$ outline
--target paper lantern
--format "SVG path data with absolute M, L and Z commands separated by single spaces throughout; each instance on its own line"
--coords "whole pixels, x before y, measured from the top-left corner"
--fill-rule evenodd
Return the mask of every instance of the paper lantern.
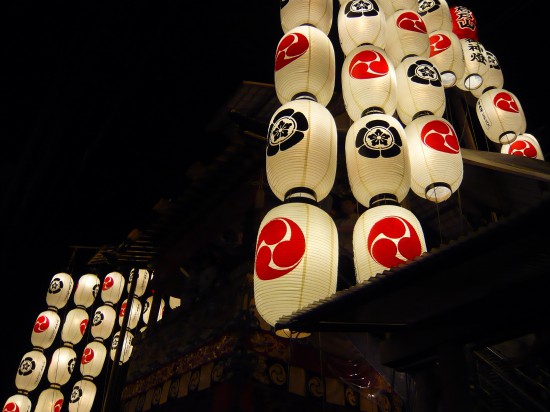
M 102 284 L 101 298 L 105 303 L 109 303 L 116 304 L 120 299 L 124 290 L 125 282 L 124 276 L 118 272 L 109 272 L 105 277 Z
M 386 17 L 380 8 L 376 0 L 349 0 L 340 7 L 338 14 L 338 33 L 340 45 L 343 52 L 346 56 L 355 48 L 365 44 L 371 44 L 379 47 L 383 49 L 386 44 Z
M 150 278 L 150 272 L 146 269 L 137 269 L 133 268 L 130 272 L 129 279 L 127 285 L 127 292 L 130 292 L 131 285 L 133 281 L 133 277 L 137 274 L 136 285 L 135 284 L 134 296 L 141 297 L 146 292 L 148 283 Z
M 353 243 L 354 259 L 357 283 L 363 282 L 375 275 L 411 260 L 421 255 L 427 251 L 423 232 L 419 221 L 411 211 L 397 205 L 386 204 L 367 209 L 356 222 L 353 233 Z
M 418 13 L 422 18 L 426 26 L 428 34 L 432 33 L 439 30 L 452 31 L 453 26 L 449 6 L 445 0 L 418 0 Z
M 130 329 L 134 329 L 139 322 L 141 316 L 142 308 L 141 302 L 136 298 L 131 299 L 131 305 L 129 313 L 127 312 L 128 299 L 126 299 L 122 302 L 121 307 L 119 311 L 118 320 L 119 326 L 122 326 L 125 316 L 128 316 L 128 320 L 127 327 Z
M 326 106 L 333 96 L 335 84 L 335 55 L 333 46 L 327 35 L 320 30 L 312 26 L 299 26 L 286 33 L 279 42 L 276 50 L 274 70 L 274 84 L 279 103 L 284 104 L 301 96 L 307 96 Z
M 467 38 L 465 39 L 460 39 L 465 63 L 463 76 L 457 80 L 456 85 L 460 90 L 469 91 L 482 87 L 483 79 L 489 69 L 488 57 L 487 56 L 486 51 L 482 44 L 472 39 Z
M 495 55 L 491 51 L 486 50 L 487 62 L 489 67 L 487 71 L 483 76 L 483 81 L 481 87 L 470 91 L 477 98 L 481 97 L 482 93 L 487 90 L 494 88 L 502 88 L 504 84 L 504 79 L 502 70 Z
M 257 238 L 254 268 L 254 295 L 257 309 L 260 315 L 269 325 L 274 326 L 279 319 L 316 301 L 327 297 L 336 292 L 338 261 L 338 235 L 334 221 L 327 213 L 317 206 L 301 202 L 291 202 L 277 206 L 269 211 L 261 222 Z M 289 331 L 282 330 L 277 332 L 280 336 L 292 336 Z
M 415 11 L 411 9 L 406 9 L 397 11 L 387 17 L 386 32 L 386 44 L 385 51 L 395 67 L 406 57 L 412 55 L 424 57 L 429 57 L 429 36 L 424 22 L 419 14 Z
M 120 341 L 120 330 L 114 334 L 111 344 L 110 351 L 110 357 L 113 362 L 115 359 L 116 353 L 118 346 L 122 344 L 119 361 L 119 365 L 125 363 L 130 359 L 132 352 L 133 348 L 132 344 L 134 335 L 130 331 L 126 331 L 123 344 Z
M 454 6 L 450 8 L 450 12 L 452 24 L 452 31 L 461 39 L 472 39 L 476 41 L 478 40 L 478 33 L 477 22 L 475 17 L 473 13 L 467 8 L 463 6 Z
M 411 170 L 411 189 L 419 196 L 435 203 L 439 203 L 448 199 L 460 186 L 463 176 L 463 162 L 458 139 L 455 131 L 451 123 L 440 117 L 429 115 L 414 119 L 405 129 L 408 145 Z
M 74 286 L 74 282 L 72 278 L 69 274 L 64 272 L 61 272 L 54 275 L 51 280 L 47 293 L 46 298 L 46 302 L 49 307 L 53 307 L 57 309 L 63 308 L 67 303 L 69 299 L 72 292 Z
M 37 401 L 35 412 L 57 412 L 62 411 L 62 408 L 64 400 L 64 396 L 62 392 L 56 387 L 51 387 L 46 389 L 41 392 Z
M 38 316 L 35 322 L 31 335 L 31 342 L 34 347 L 45 349 L 49 348 L 52 344 L 56 336 L 60 326 L 60 318 L 56 311 L 48 309 L 48 310 L 41 312 Z
M 283 105 L 274 113 L 269 124 L 266 154 L 266 174 L 268 182 L 273 192 L 280 200 L 284 200 L 290 191 L 296 188 L 305 188 L 314 192 L 317 201 L 324 199 L 330 192 L 335 181 L 337 156 L 337 130 L 335 121 L 328 109 L 319 103 L 310 100 L 298 99 L 289 102 Z
M 80 372 L 85 378 L 86 376 L 95 378 L 100 374 L 103 368 L 105 362 L 107 350 L 105 346 L 99 341 L 94 340 L 88 343 L 84 349 L 81 357 L 80 364 Z
M 110 305 L 101 305 L 95 312 L 92 321 L 91 329 L 91 333 L 94 338 L 100 338 L 104 340 L 110 337 L 114 327 L 116 319 L 116 312 L 114 308 Z
M 417 10 L 418 5 L 417 0 L 377 0 L 382 10 L 384 11 L 386 18 L 397 11 L 407 9 L 413 10 Z
M 15 384 L 18 390 L 24 391 L 28 393 L 35 389 L 39 385 L 46 367 L 47 361 L 43 352 L 37 349 L 33 349 L 23 355 L 18 368 L 15 379 Z
M 93 304 L 99 292 L 100 284 L 100 280 L 96 274 L 89 273 L 81 276 L 78 281 L 74 295 L 73 299 L 76 306 L 80 306 L 88 308 Z
M 181 298 L 170 296 L 168 302 L 170 309 L 175 309 L 181 306 Z
M 395 70 L 393 64 L 389 59 L 384 50 L 374 45 L 364 45 L 356 48 L 346 56 L 341 71 L 342 93 L 347 113 L 354 122 L 374 109 L 389 115 L 393 115 L 396 109 L 397 101 L 397 87 Z
M 91 380 L 83 379 L 76 382 L 73 386 L 69 401 L 68 408 L 69 412 L 88 412 L 92 410 L 93 404 L 96 396 L 97 390 L 96 386 Z
M 428 114 L 440 117 L 444 114 L 446 105 L 445 92 L 439 72 L 432 62 L 428 58 L 424 58 L 417 56 L 411 56 L 404 59 L 396 68 L 397 94 L 397 113 L 401 121 L 406 125 L 418 116 Z
M 50 384 L 56 384 L 61 386 L 67 383 L 71 376 L 76 365 L 77 359 L 76 353 L 72 347 L 67 345 L 64 345 L 53 352 L 49 366 L 47 376 Z
M 154 299 L 154 296 L 150 296 L 145 302 L 143 306 L 143 311 L 142 318 L 145 324 L 148 324 L 149 319 Z M 160 298 L 158 313 L 157 318 L 157 322 L 161 320 L 163 316 L 165 306 L 165 302 L 164 299 Z
M 400 202 L 405 198 L 410 188 L 410 167 L 405 132 L 400 122 L 392 116 L 381 114 L 373 114 L 362 117 L 351 125 L 347 132 L 345 144 L 345 155 L 348 177 L 353 195 L 360 203 L 367 207 L 373 206 L 378 199 L 389 194 Z
M 4 404 L 2 411 L 5 412 L 30 412 L 32 407 L 32 403 L 29 398 L 25 395 L 21 394 L 16 394 L 9 397 Z
M 517 156 L 527 157 L 535 159 L 544 160 L 544 156 L 538 141 L 532 134 L 524 133 L 520 133 L 517 137 L 511 144 L 503 144 L 501 148 L 501 153 L 506 154 Z
M 333 0 L 288 0 L 280 2 L 280 16 L 281 24 L 284 34 L 292 29 L 301 25 L 311 25 L 316 27 L 328 35 L 332 26 L 333 12 Z
M 457 79 L 464 77 L 465 64 L 464 55 L 460 39 L 452 31 L 442 30 L 436 30 L 431 33 L 429 37 L 430 43 L 430 60 L 438 70 L 440 74 L 442 83 L 444 88 L 455 86 Z
M 80 342 L 86 331 L 88 324 L 89 318 L 88 313 L 84 309 L 78 308 L 73 308 L 67 315 L 61 331 L 61 339 L 65 342 L 75 345 Z
M 496 88 L 484 92 L 478 100 L 476 104 L 476 111 L 478 119 L 488 139 L 496 143 L 509 144 L 513 142 L 519 134 L 524 133 L 526 129 L 526 122 L 524 113 L 521 105 L 517 97 L 512 93 L 504 89 Z

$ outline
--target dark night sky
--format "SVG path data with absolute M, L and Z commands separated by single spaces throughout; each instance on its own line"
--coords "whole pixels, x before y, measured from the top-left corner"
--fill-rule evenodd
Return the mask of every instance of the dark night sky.
M 56 5 L 37 1 L 11 2 L 3 12 L 3 66 L 9 73 L 3 77 L 2 93 L 7 111 L 3 117 L 0 184 L 0 227 L 4 296 L 10 300 L 4 312 L 3 355 L 0 377 L 0 403 L 15 393 L 14 378 L 21 356 L 29 350 L 32 327 L 39 312 L 46 309 L 45 298 L 50 278 L 68 265 L 72 251 L 70 245 L 98 246 L 120 242 L 160 198 L 177 195 L 186 167 L 203 155 L 199 152 L 213 144 L 200 135 L 205 123 L 224 103 L 243 80 L 273 83 L 273 54 L 282 34 L 279 17 L 279 2 L 275 0 L 239 0 L 212 4 L 205 2 L 148 2 L 140 0 L 99 5 L 94 3 Z M 527 132 L 535 134 L 548 158 L 550 149 L 540 96 L 547 79 L 543 78 L 542 16 L 541 1 L 481 1 L 448 2 L 468 7 L 478 19 L 479 41 L 499 59 L 505 78 L 504 87 L 519 98 L 527 118 Z M 333 20 L 332 39 L 338 54 L 336 23 Z

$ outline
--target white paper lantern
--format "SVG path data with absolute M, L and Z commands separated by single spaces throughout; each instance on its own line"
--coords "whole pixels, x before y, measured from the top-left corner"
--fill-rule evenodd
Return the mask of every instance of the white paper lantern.
M 126 363 L 130 359 L 132 352 L 133 348 L 132 344 L 134 335 L 130 331 L 126 331 L 123 344 L 120 341 L 120 336 L 121 332 L 119 331 L 114 334 L 111 344 L 110 351 L 110 357 L 113 362 L 115 360 L 116 352 L 119 345 L 122 344 L 121 352 L 120 353 L 119 364 Z
M 333 96 L 335 84 L 335 57 L 334 48 L 328 36 L 320 30 L 312 26 L 299 26 L 286 33 L 279 42 L 276 50 L 274 70 L 274 84 L 279 103 L 284 104 L 302 95 L 311 97 L 324 106 L 328 104 Z
M 89 273 L 81 276 L 78 281 L 74 295 L 73 299 L 76 306 L 80 306 L 88 308 L 93 304 L 99 292 L 100 284 L 100 280 L 96 274 Z
M 510 144 L 516 139 L 518 135 L 526 131 L 526 121 L 524 112 L 518 98 L 512 93 L 504 89 L 498 89 L 496 88 L 485 91 L 478 100 L 476 104 L 476 111 L 478 119 L 488 139 L 496 143 L 506 144 Z
M 41 312 L 36 319 L 31 336 L 31 342 L 34 347 L 45 349 L 50 347 L 55 339 L 60 326 L 60 318 L 56 311 L 48 309 L 48 310 Z
M 478 98 L 482 95 L 483 92 L 492 88 L 502 88 L 504 84 L 504 79 L 502 70 L 498 61 L 495 55 L 491 51 L 486 50 L 486 54 L 489 67 L 483 78 L 482 86 L 474 90 L 471 90 L 472 95 Z
M 316 27 L 328 35 L 332 26 L 333 12 L 333 0 L 288 0 L 280 2 L 280 16 L 281 24 L 284 34 L 292 29 L 299 26 L 308 24 Z
M 168 302 L 170 309 L 175 309 L 181 306 L 181 298 L 170 296 Z
M 429 57 L 429 36 L 424 22 L 421 16 L 415 10 L 409 9 L 397 11 L 387 17 L 386 34 L 386 53 L 396 68 L 405 57 L 412 56 Z
M 62 392 L 56 387 L 51 387 L 42 391 L 39 396 L 34 412 L 61 412 L 64 400 L 64 396 Z
M 30 412 L 32 407 L 32 403 L 30 399 L 26 395 L 20 394 L 16 394 L 9 397 L 4 404 L 2 411 L 5 412 Z
M 122 302 L 120 310 L 119 309 L 118 320 L 119 326 L 122 326 L 123 321 L 125 316 L 128 316 L 128 320 L 127 327 L 130 329 L 134 329 L 139 322 L 141 316 L 142 308 L 142 303 L 136 298 L 131 299 L 131 306 L 129 314 L 127 310 L 128 304 L 128 299 L 126 299 Z
M 83 376 L 87 376 L 95 378 L 100 374 L 103 368 L 105 362 L 107 350 L 103 343 L 95 340 L 88 343 L 84 349 L 81 357 L 80 364 L 80 371 Z
M 254 294 L 256 307 L 261 317 L 273 327 L 280 318 L 314 302 L 327 297 L 336 292 L 338 260 L 338 239 L 337 230 L 333 219 L 319 207 L 301 202 L 281 204 L 270 210 L 261 222 L 257 238 L 254 271 Z M 281 336 L 292 336 L 289 331 L 282 330 L 277 332 Z
M 101 295 L 101 299 L 106 303 L 116 304 L 120 299 L 124 290 L 125 282 L 124 276 L 120 273 L 115 271 L 107 274 L 104 279 L 102 285 Z
M 397 113 L 401 121 L 406 125 L 418 116 L 428 114 L 440 117 L 444 114 L 446 105 L 445 92 L 439 72 L 432 62 L 427 58 L 416 56 L 411 56 L 404 59 L 396 68 L 397 92 Z
M 503 144 L 501 148 L 501 153 L 506 154 L 517 156 L 533 158 L 534 159 L 545 160 L 544 155 L 537 139 L 531 134 L 525 133 L 520 133 L 517 137 L 511 144 Z
M 383 10 L 386 16 L 386 18 L 395 12 L 399 10 L 407 9 L 416 10 L 418 6 L 417 0 L 377 0 L 380 6 Z
M 364 45 L 356 48 L 346 56 L 341 71 L 342 93 L 347 113 L 354 122 L 374 109 L 380 110 L 386 114 L 393 115 L 397 105 L 397 86 L 395 68 L 383 49 L 373 45 Z
M 290 190 L 297 188 L 306 188 L 314 191 L 317 202 L 324 199 L 333 187 L 336 175 L 337 149 L 337 131 L 336 124 L 332 115 L 326 107 L 314 101 L 299 99 L 284 104 L 273 115 L 269 124 L 266 154 L 266 173 L 268 182 L 273 192 L 280 200 L 284 200 Z
M 373 206 L 372 201 L 376 202 L 379 196 L 390 194 L 400 203 L 410 190 L 410 170 L 409 157 L 405 132 L 400 122 L 392 116 L 381 114 L 372 114 L 363 117 L 352 124 L 347 133 L 345 144 L 345 154 L 348 177 L 353 195 L 360 203 L 367 207 Z
M 150 296 L 145 302 L 143 306 L 143 309 L 142 318 L 145 324 L 148 324 L 154 299 L 154 296 Z M 164 299 L 160 298 L 160 299 L 157 318 L 157 322 L 161 320 L 163 316 L 165 306 L 165 302 Z
M 92 320 L 91 333 L 94 338 L 99 338 L 105 340 L 110 337 L 114 327 L 116 319 L 116 312 L 114 308 L 110 305 L 103 305 L 96 309 Z
M 408 145 L 411 170 L 411 189 L 419 196 L 435 203 L 439 203 L 448 199 L 460 186 L 463 176 L 463 162 L 458 139 L 455 131 L 451 123 L 444 119 L 433 115 L 428 115 L 416 119 L 409 124 L 405 128 Z
M 460 41 L 464 57 L 465 66 L 463 76 L 457 80 L 456 85 L 460 90 L 469 91 L 482 87 L 483 79 L 489 69 L 488 57 L 487 56 L 486 51 L 482 44 L 477 41 L 470 38 L 461 38 Z
M 430 60 L 440 72 L 441 80 L 444 88 L 448 88 L 454 86 L 459 78 L 464 76 L 465 65 L 464 56 L 459 38 L 452 31 L 440 30 L 436 30 L 430 34 Z
M 95 384 L 91 380 L 83 379 L 76 382 L 73 386 L 73 388 L 70 396 L 68 408 L 69 412 L 88 412 L 92 409 L 97 392 L 97 388 Z
M 386 44 L 386 17 L 380 8 L 376 0 L 349 0 L 340 7 L 338 14 L 338 32 L 340 45 L 344 55 L 348 55 L 355 48 L 365 44 L 371 44 L 383 49 Z
M 74 282 L 71 276 L 67 273 L 63 272 L 59 272 L 52 277 L 47 293 L 46 298 L 46 302 L 48 307 L 53 307 L 57 309 L 63 308 L 67 303 L 69 299 L 72 292 L 74 286 Z
M 131 269 L 127 286 L 127 292 L 130 292 L 131 285 L 133 281 L 133 278 L 137 272 L 137 276 L 136 284 L 134 292 L 134 296 L 141 297 L 146 292 L 148 283 L 150 278 L 150 272 L 146 269 Z
M 449 7 L 446 0 L 418 0 L 418 12 L 425 24 L 429 35 L 430 34 L 438 30 L 452 31 L 452 21 Z
M 43 352 L 37 349 L 33 349 L 23 355 L 18 368 L 15 379 L 15 384 L 18 390 L 24 391 L 28 393 L 35 389 L 39 385 L 46 367 L 47 361 Z
M 397 205 L 380 205 L 366 210 L 356 222 L 353 233 L 353 240 L 354 260 L 357 283 L 363 282 L 375 275 L 411 260 L 419 256 L 427 251 L 423 232 L 419 221 L 411 211 Z
M 73 308 L 67 315 L 61 331 L 61 338 L 63 342 L 67 342 L 75 345 L 79 343 L 83 337 L 86 331 L 88 325 L 89 317 L 87 311 L 81 308 Z
M 77 359 L 76 353 L 72 347 L 67 345 L 65 345 L 55 350 L 51 357 L 47 375 L 48 379 L 51 384 L 56 384 L 61 386 L 67 383 L 71 376 L 76 365 Z

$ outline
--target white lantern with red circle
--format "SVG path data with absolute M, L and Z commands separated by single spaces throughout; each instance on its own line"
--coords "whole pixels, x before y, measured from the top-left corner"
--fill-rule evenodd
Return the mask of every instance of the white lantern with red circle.
M 56 311 L 48 309 L 39 314 L 35 322 L 31 335 L 31 342 L 34 347 L 45 349 L 50 347 L 55 339 L 60 326 L 60 317 Z
M 478 100 L 476 104 L 476 111 L 478 119 L 488 139 L 496 143 L 505 144 L 510 144 L 516 139 L 518 135 L 525 132 L 526 128 L 526 121 L 524 112 L 518 98 L 513 93 L 501 88 L 494 88 L 484 92 Z
M 114 271 L 107 274 L 104 279 L 102 284 L 101 295 L 101 299 L 106 303 L 116 304 L 120 299 L 124 290 L 125 283 L 125 279 L 123 275 L 119 272 Z
M 427 251 L 423 231 L 419 221 L 411 211 L 395 204 L 383 204 L 366 210 L 358 219 L 355 225 L 353 233 L 353 243 L 354 259 L 357 283 L 364 282 L 373 276 L 417 258 Z
M 127 284 L 127 291 L 129 294 L 133 279 L 137 272 L 137 278 L 135 282 L 136 286 L 135 285 L 134 296 L 141 297 L 146 292 L 150 276 L 149 270 L 145 269 L 134 269 L 136 268 L 130 270 L 129 280 Z
M 450 8 L 450 12 L 452 24 L 452 31 L 461 39 L 472 39 L 476 41 L 478 40 L 478 32 L 477 21 L 474 15 L 471 10 L 464 6 L 454 6 Z
M 482 87 L 484 77 L 489 69 L 489 63 L 485 48 L 482 44 L 475 40 L 468 38 L 464 39 L 460 39 L 465 63 L 463 76 L 457 80 L 456 87 L 464 91 L 470 91 Z
M 504 79 L 502 70 L 498 61 L 495 55 L 491 51 L 486 50 L 487 61 L 489 66 L 488 70 L 484 75 L 482 85 L 478 88 L 471 91 L 472 95 L 478 98 L 482 95 L 484 91 L 494 88 L 502 88 L 504 84 Z
M 15 379 L 15 384 L 18 390 L 29 392 L 33 391 L 39 385 L 46 367 L 47 361 L 46 357 L 42 351 L 38 349 L 33 349 L 23 355 L 18 368 Z
M 439 72 L 430 59 L 417 56 L 411 56 L 404 59 L 396 68 L 397 92 L 397 113 L 401 121 L 406 125 L 413 121 L 417 116 L 428 114 L 442 117 L 445 111 L 446 103 L 445 92 Z
M 103 305 L 97 308 L 92 319 L 91 333 L 94 338 L 99 338 L 105 340 L 110 337 L 114 327 L 116 320 L 116 312 L 112 305 L 108 304 L 107 305 Z
M 386 18 L 395 12 L 399 10 L 407 9 L 416 10 L 418 5 L 416 0 L 377 0 L 380 6 L 383 10 L 385 14 Z
M 266 154 L 266 173 L 268 182 L 273 192 L 280 200 L 284 200 L 288 192 L 296 187 L 309 189 L 314 192 L 317 201 L 324 199 L 330 192 L 335 181 L 337 156 L 337 131 L 336 124 L 332 115 L 326 107 L 314 101 L 303 99 L 297 99 L 283 105 L 274 113 L 269 124 Z
M 51 357 L 48 369 L 47 377 L 51 384 L 56 384 L 61 386 L 67 383 L 70 378 L 71 377 L 77 362 L 77 356 L 75 351 L 70 344 L 64 344 L 63 346 L 55 350 Z
M 64 401 L 64 395 L 58 387 L 51 387 L 43 390 L 40 394 L 37 401 L 35 412 L 57 412 L 61 411 Z
M 383 49 L 386 44 L 386 17 L 384 13 L 380 8 L 376 0 L 349 0 L 340 6 L 338 14 L 338 32 L 340 45 L 343 52 L 346 56 L 355 48 L 365 44 L 369 44 L 374 45 Z
M 101 372 L 105 363 L 106 358 L 107 350 L 104 344 L 97 340 L 95 340 L 88 343 L 84 349 L 81 357 L 80 364 L 80 371 L 83 377 L 87 377 L 86 376 L 94 378 L 98 376 Z
M 436 30 L 430 34 L 429 38 L 430 42 L 430 59 L 440 73 L 442 83 L 444 88 L 448 88 L 454 86 L 459 78 L 463 78 L 464 74 L 465 66 L 464 54 L 460 40 L 452 31 L 440 30 Z
M 424 22 L 421 16 L 415 10 L 409 9 L 404 9 L 395 12 L 387 18 L 386 31 L 386 44 L 385 51 L 396 68 L 405 57 L 413 55 L 424 57 L 429 57 L 429 36 Z
M 154 296 L 153 295 L 149 297 L 148 297 L 145 302 L 143 306 L 143 310 L 142 317 L 144 324 L 148 324 L 154 300 Z M 164 299 L 160 298 L 159 301 L 159 305 L 157 317 L 157 322 L 161 320 L 163 316 L 165 306 L 165 302 Z
M 74 345 L 78 344 L 83 337 L 86 331 L 88 325 L 89 317 L 87 311 L 81 308 L 73 308 L 67 315 L 64 322 L 61 333 L 61 338 L 64 342 L 68 342 Z
M 119 326 L 122 326 L 125 317 L 127 316 L 128 320 L 127 327 L 130 329 L 134 329 L 139 322 L 141 315 L 142 309 L 142 305 L 138 298 L 132 298 L 131 300 L 125 299 L 122 303 L 119 312 L 118 316 L 118 320 Z M 131 306 L 128 313 L 128 305 L 131 304 Z
M 418 0 L 418 12 L 425 24 L 429 35 L 430 34 L 438 30 L 452 31 L 452 27 L 453 27 L 450 10 L 446 0 Z
M 345 144 L 345 155 L 348 177 L 353 195 L 360 203 L 367 207 L 373 206 L 383 193 L 386 197 L 389 193 L 400 203 L 410 190 L 410 170 L 409 157 L 405 132 L 400 122 L 392 116 L 384 114 L 371 114 L 361 118 L 352 124 L 347 133 Z
M 119 331 L 115 333 L 111 342 L 110 353 L 110 357 L 112 361 L 114 361 L 119 345 L 122 345 L 120 352 L 119 364 L 126 363 L 130 358 L 132 353 L 133 347 L 132 343 L 134 337 L 132 333 L 127 330 L 124 335 L 124 342 L 120 342 L 120 338 L 121 332 Z
M 26 395 L 20 394 L 16 394 L 9 397 L 4 404 L 2 411 L 5 412 L 30 412 L 32 407 L 32 403 L 30 399 Z
M 287 0 L 280 2 L 280 18 L 283 31 L 285 33 L 296 27 L 303 25 L 312 25 L 319 29 L 328 35 L 332 26 L 333 12 L 333 0 Z
M 83 275 L 79 278 L 73 298 L 74 302 L 76 306 L 80 306 L 88 308 L 93 304 L 99 292 L 100 284 L 99 278 L 96 274 L 88 273 Z
M 413 120 L 405 129 L 408 145 L 411 170 L 411 189 L 419 196 L 435 203 L 439 203 L 448 199 L 459 187 L 463 178 L 463 162 L 457 135 L 452 124 L 445 119 L 434 115 L 426 115 Z
M 511 144 L 503 144 L 501 147 L 501 153 L 506 154 L 522 157 L 527 157 L 535 159 L 544 160 L 544 155 L 538 141 L 532 134 L 526 133 L 520 133 L 517 137 Z
M 93 406 L 97 391 L 97 387 L 93 381 L 86 379 L 81 379 L 74 384 L 70 397 L 68 407 L 68 412 L 90 412 Z
M 314 302 L 327 297 L 336 292 L 338 260 L 338 236 L 334 220 L 323 210 L 315 205 L 304 202 L 288 202 L 271 209 L 265 216 L 261 222 L 257 238 L 254 269 L 254 295 L 257 309 L 261 317 L 272 326 L 282 317 L 300 309 Z M 282 330 L 277 332 L 280 336 L 291 336 L 291 332 Z
M 346 56 L 341 71 L 342 93 L 347 113 L 354 122 L 373 109 L 380 110 L 386 114 L 393 115 L 396 109 L 397 101 L 397 86 L 395 70 L 394 66 L 383 49 L 373 45 L 364 45 L 356 48 Z
M 59 272 L 52 277 L 47 293 L 46 298 L 46 302 L 48 307 L 53 307 L 59 310 L 64 307 L 67 303 L 73 290 L 74 284 L 73 278 L 67 273 L 63 272 Z
M 274 74 L 274 83 L 276 94 L 280 103 L 284 104 L 301 96 L 307 96 L 313 98 L 323 106 L 327 106 L 333 96 L 335 84 L 335 55 L 334 48 L 328 36 L 319 29 L 312 26 L 300 26 L 292 29 L 282 37 L 277 46 L 275 57 Z

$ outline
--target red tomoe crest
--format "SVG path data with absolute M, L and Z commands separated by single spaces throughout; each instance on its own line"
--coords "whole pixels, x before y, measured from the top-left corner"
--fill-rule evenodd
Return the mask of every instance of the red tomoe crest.
M 523 156 L 533 158 L 537 158 L 537 150 L 530 142 L 523 140 L 516 140 L 509 146 L 508 150 L 508 154 L 519 156 Z
M 460 149 L 458 139 L 454 130 L 448 123 L 440 120 L 431 120 L 422 127 L 421 134 L 421 141 L 427 146 L 435 150 L 447 153 L 455 154 L 459 153 Z
M 430 44 L 430 57 L 434 56 L 448 49 L 451 45 L 451 41 L 448 36 L 441 34 L 436 34 L 429 37 Z
M 272 280 L 286 275 L 298 266 L 304 256 L 306 246 L 305 237 L 301 229 L 297 223 L 290 219 L 281 217 L 269 221 L 262 229 L 258 237 L 256 248 L 255 272 L 260 280 Z
M 401 217 L 395 216 L 390 216 L 382 219 L 375 223 L 370 230 L 367 241 L 368 251 L 374 260 L 387 268 L 390 268 L 419 256 L 422 252 L 422 247 L 419 236 L 414 228 L 408 221 Z
M 35 333 L 40 333 L 45 331 L 49 328 L 50 324 L 50 319 L 46 316 L 43 315 L 38 317 L 36 321 L 33 329 Z
M 60 412 L 62 408 L 63 403 L 63 399 L 58 399 L 55 403 L 53 408 L 54 412 Z
M 396 26 L 404 30 L 421 33 L 428 33 L 424 22 L 420 16 L 413 12 L 402 12 L 398 17 L 396 22 Z
M 102 288 L 102 290 L 107 290 L 111 288 L 114 284 L 114 278 L 113 280 L 112 276 L 107 276 L 104 280 Z
M 309 47 L 309 42 L 306 36 L 300 33 L 289 33 L 280 42 L 277 48 L 275 62 L 275 71 L 278 71 L 305 54 Z
M 20 410 L 18 406 L 15 402 L 8 402 L 4 407 L 2 412 L 19 412 Z
M 519 113 L 519 107 L 514 99 L 509 93 L 505 92 L 498 92 L 493 99 L 493 104 L 498 108 L 504 111 L 515 113 Z
M 80 324 L 80 331 L 81 335 L 84 335 L 85 332 L 88 324 L 88 320 L 87 319 L 83 319 Z
M 119 313 L 119 317 L 124 317 L 127 304 L 127 302 L 123 302 L 121 306 L 121 308 Z
M 90 363 L 94 358 L 95 354 L 93 350 L 94 349 L 87 347 L 89 348 L 85 348 L 81 358 L 81 364 L 85 364 L 83 365 Z
M 375 51 L 369 50 L 358 52 L 352 59 L 348 68 L 349 74 L 352 78 L 359 79 L 365 79 L 378 78 L 387 75 L 389 70 L 389 66 L 383 55 Z

